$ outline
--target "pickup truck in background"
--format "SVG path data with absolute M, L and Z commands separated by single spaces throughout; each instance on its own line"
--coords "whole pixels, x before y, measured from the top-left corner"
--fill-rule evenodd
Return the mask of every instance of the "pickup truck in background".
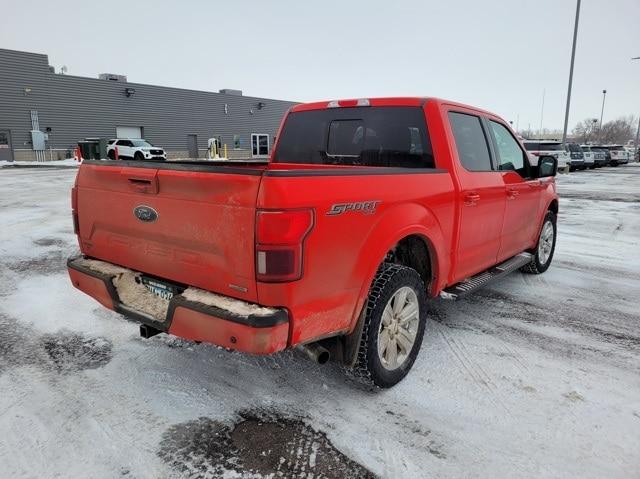
M 385 98 L 333 101 L 296 105 L 284 117 L 271 158 L 263 163 L 220 161 L 86 161 L 81 164 L 72 193 L 73 221 L 82 255 L 68 259 L 68 271 L 73 285 L 106 306 L 140 322 L 141 335 L 148 337 L 163 332 L 248 353 L 267 354 L 298 347 L 320 363 L 335 358 L 363 382 L 383 388 L 393 386 L 409 372 L 422 345 L 432 297 L 454 300 L 510 272 L 542 273 L 549 267 L 554 253 L 558 207 L 555 180 L 557 157 L 540 155 L 536 165 L 530 164 L 526 150 L 505 121 L 489 112 L 457 103 L 431 98 Z

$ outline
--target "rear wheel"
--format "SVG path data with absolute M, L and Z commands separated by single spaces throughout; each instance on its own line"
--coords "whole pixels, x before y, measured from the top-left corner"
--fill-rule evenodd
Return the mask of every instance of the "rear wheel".
M 426 324 L 426 288 L 419 274 L 413 268 L 385 262 L 378 271 L 370 291 L 365 314 L 363 331 L 358 351 L 356 363 L 352 372 L 359 381 L 369 385 L 385 388 L 392 387 L 404 378 L 411 369 L 420 349 Z
M 554 254 L 555 248 L 557 228 L 556 225 L 556 215 L 549 210 L 545 216 L 537 245 L 533 253 L 533 257 L 530 263 L 522 267 L 521 271 L 532 274 L 539 274 L 543 273 L 549 268 Z

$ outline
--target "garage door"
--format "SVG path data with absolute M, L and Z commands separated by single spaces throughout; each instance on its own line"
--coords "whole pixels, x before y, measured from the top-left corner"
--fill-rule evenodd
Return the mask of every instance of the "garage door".
M 116 138 L 142 138 L 142 127 L 124 126 L 116 126 Z

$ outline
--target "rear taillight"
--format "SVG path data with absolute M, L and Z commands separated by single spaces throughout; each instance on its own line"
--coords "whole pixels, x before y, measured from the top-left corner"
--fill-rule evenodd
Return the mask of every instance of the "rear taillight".
M 73 221 L 74 230 L 74 234 L 79 235 L 79 224 L 77 206 L 77 186 L 73 186 L 71 192 L 71 201 Z
M 259 210 L 256 214 L 256 277 L 258 281 L 267 282 L 283 282 L 299 280 L 302 276 L 304 245 L 304 241 L 313 227 L 314 221 L 313 209 L 300 209 L 298 210 Z

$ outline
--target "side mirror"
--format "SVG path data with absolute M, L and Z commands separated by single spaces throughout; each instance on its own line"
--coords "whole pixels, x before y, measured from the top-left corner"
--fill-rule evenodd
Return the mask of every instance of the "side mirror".
M 538 159 L 538 173 L 537 177 L 540 178 L 547 177 L 556 176 L 557 172 L 558 162 L 556 157 L 552 156 L 540 156 Z

